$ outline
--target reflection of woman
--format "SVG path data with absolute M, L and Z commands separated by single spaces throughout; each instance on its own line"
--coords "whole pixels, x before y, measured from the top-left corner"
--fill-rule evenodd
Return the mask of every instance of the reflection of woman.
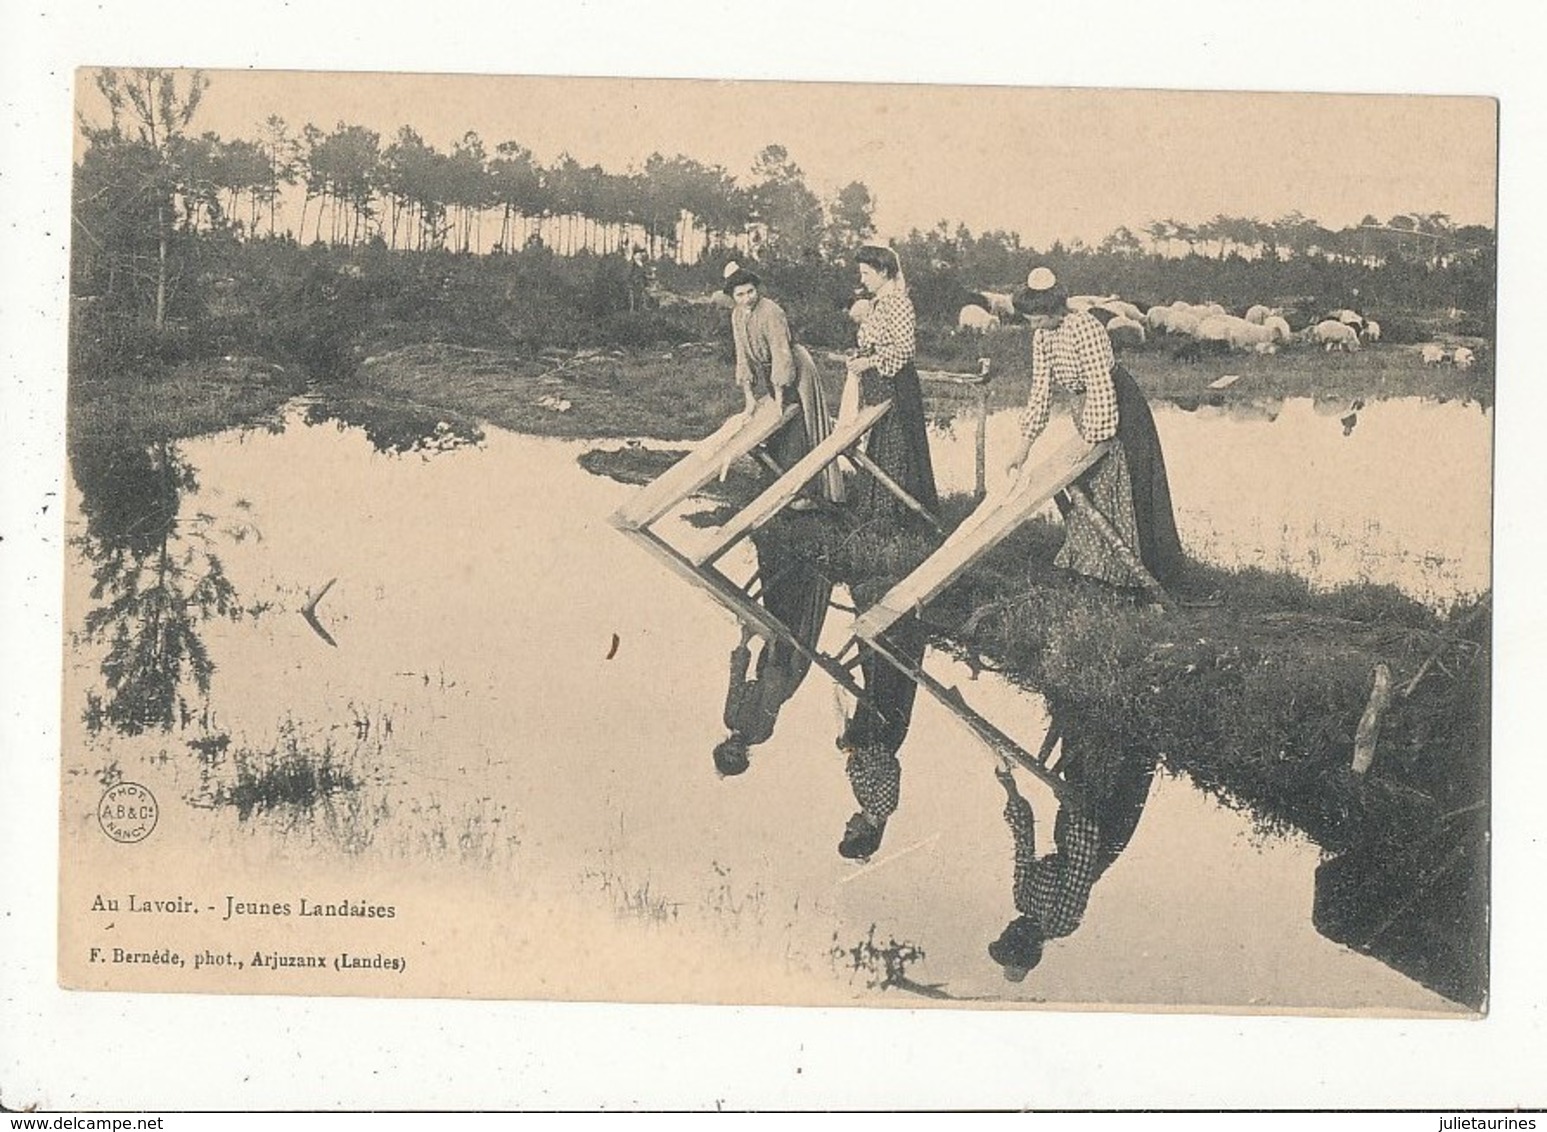
M 1064 735 L 1063 774 L 1074 788 L 1060 808 L 1054 824 L 1054 851 L 1038 859 L 1035 853 L 1035 824 L 1031 804 L 1019 793 L 1009 766 L 1003 763 L 995 772 L 1006 793 L 1005 818 L 1014 840 L 1014 903 L 1019 914 L 987 949 L 1009 980 L 1018 982 L 1040 961 L 1045 940 L 1071 935 L 1083 918 L 1092 888 L 1129 843 L 1147 800 L 1156 761 L 1124 752 L 1115 753 L 1102 768 L 1091 764 L 1103 752 L 1085 749 L 1072 735 Z
M 810 668 L 810 656 L 780 637 L 765 641 L 754 667 L 751 656 L 752 631 L 744 626 L 740 642 L 731 654 L 729 683 L 723 716 L 729 734 L 714 750 L 714 764 L 722 775 L 737 775 L 748 769 L 748 747 L 767 741 L 772 735 L 780 711 L 800 686 Z M 755 538 L 762 588 L 762 601 L 769 614 L 809 649 L 816 647 L 831 598 L 832 584 L 797 556 L 776 554 L 772 544 Z
M 935 511 L 938 502 L 919 379 L 916 367 L 916 318 L 896 254 L 888 248 L 866 244 L 856 253 L 860 283 L 874 299 L 857 332 L 858 354 L 848 362 L 849 377 L 860 381 L 860 401 L 867 406 L 890 400 L 892 408 L 869 433 L 867 456 L 927 510 Z M 865 476 L 857 489 L 857 509 L 863 518 L 899 518 L 910 512 L 873 477 Z
M 859 809 L 849 820 L 838 851 L 847 859 L 868 859 L 879 847 L 887 821 L 899 805 L 901 769 L 897 755 L 908 733 L 917 687 L 913 680 L 867 646 L 862 646 L 861 674 L 868 702 L 859 702 L 837 743 L 847 756 L 845 770 Z M 925 642 L 916 621 L 908 621 L 893 629 L 888 640 L 914 664 L 921 660 Z
M 1032 386 L 1023 419 L 1023 441 L 1010 465 L 1017 470 L 1047 423 L 1053 384 L 1079 397 L 1074 416 L 1081 436 L 1091 444 L 1115 439 L 1115 447 L 1078 480 L 1096 507 L 1162 586 L 1177 584 L 1184 565 L 1159 438 L 1149 406 L 1133 377 L 1115 361 L 1110 339 L 1103 325 L 1091 314 L 1068 310 L 1066 289 L 1046 267 L 1035 268 L 1013 302 L 1034 329 L 1032 341 Z M 1132 587 L 1141 584 L 1083 513 L 1076 508 L 1065 514 L 1066 540 L 1056 559 L 1057 565 L 1117 586 Z
M 782 407 L 799 402 L 802 416 L 792 421 L 767 442 L 768 454 L 785 471 L 830 433 L 830 417 L 816 364 L 808 350 L 794 342 L 785 311 L 774 301 L 762 295 L 761 280 L 753 273 L 733 261 L 725 267 L 723 290 L 734 302 L 731 319 L 736 358 L 736 381 L 743 391 L 746 411 L 750 415 L 760 398 L 776 398 Z M 791 506 L 796 509 L 809 509 L 819 497 L 838 503 L 843 497 L 841 473 L 831 463 Z

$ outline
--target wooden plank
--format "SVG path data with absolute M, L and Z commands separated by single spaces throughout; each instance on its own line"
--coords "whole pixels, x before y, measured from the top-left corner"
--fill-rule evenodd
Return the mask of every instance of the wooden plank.
M 695 567 L 706 566 L 721 556 L 732 546 L 771 518 L 796 497 L 802 488 L 847 449 L 854 445 L 890 409 L 891 401 L 885 401 L 861 410 L 855 418 L 833 432 L 740 512 L 735 515 L 722 527 L 711 533 L 711 541 L 688 559 Z
M 718 475 L 725 465 L 750 453 L 801 412 L 798 403 L 781 409 L 773 399 L 765 399 L 750 418 L 733 417 L 658 478 L 631 496 L 611 517 L 612 524 L 621 529 L 646 527 Z
M 856 621 L 854 633 L 871 644 L 896 622 L 939 595 L 993 547 L 1005 539 L 1112 448 L 1108 441 L 1091 446 L 1075 433 L 1022 472 L 1008 492 L 989 496 L 931 555 Z
M 777 637 L 798 651 L 859 700 L 869 703 L 869 698 L 850 672 L 832 658 L 812 648 L 797 637 L 761 604 L 750 599 L 718 570 L 696 568 L 688 559 L 648 529 L 620 528 L 622 532 L 680 577 L 709 594 L 741 621 L 753 626 L 766 637 Z
M 945 686 L 916 664 L 892 652 L 884 641 L 871 645 L 878 654 L 921 687 L 953 714 L 993 753 L 1011 758 L 1044 783 L 1062 800 L 1073 787 L 1045 765 L 1046 754 L 1032 755 L 970 706 L 957 688 Z M 1043 749 L 1049 751 L 1058 738 L 1056 728 L 1050 728 Z

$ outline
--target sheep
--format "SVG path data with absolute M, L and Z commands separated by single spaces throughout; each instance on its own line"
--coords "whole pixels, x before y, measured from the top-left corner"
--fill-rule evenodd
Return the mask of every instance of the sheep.
M 1136 322 L 1143 322 L 1146 314 L 1135 305 L 1126 301 L 1114 298 L 1096 305 L 1115 314 Z
M 1346 308 L 1333 311 L 1329 314 L 1328 318 L 1356 328 L 1362 328 L 1364 324 L 1364 318 L 1355 311 Z
M 1367 343 L 1379 342 L 1381 335 L 1381 327 L 1379 322 L 1372 319 L 1366 321 L 1364 331 L 1364 338 Z
M 977 305 L 969 304 L 964 306 L 959 310 L 957 325 L 958 329 L 971 330 L 981 332 L 996 328 L 1000 325 L 1000 320 L 998 315 Z
M 1470 348 L 1463 346 L 1457 346 L 1453 352 L 1451 359 L 1453 365 L 1460 370 L 1468 370 L 1475 362 L 1475 354 Z
M 1142 322 L 1117 314 L 1107 324 L 1107 330 L 1114 346 L 1118 348 L 1129 348 L 1145 344 L 1146 338 L 1145 328 Z
M 1196 336 L 1203 319 L 1195 312 L 1188 310 L 1184 311 L 1174 310 L 1169 319 L 1169 331 L 1174 334 Z
M 1017 316 L 1013 303 L 1013 294 L 988 291 L 981 291 L 970 294 L 969 301 L 998 316 L 1001 320 L 1012 319 Z
M 1266 319 L 1272 314 L 1271 309 L 1259 303 L 1250 307 L 1245 313 L 1244 317 L 1247 322 L 1257 325 L 1264 325 Z
M 1288 344 L 1292 338 L 1292 332 L 1286 319 L 1277 315 L 1269 315 L 1262 325 L 1273 333 L 1275 342 L 1279 344 Z
M 1430 342 L 1422 345 L 1420 353 L 1423 364 L 1428 365 L 1440 365 L 1446 360 L 1446 352 L 1443 346 L 1437 343 Z
M 1264 326 L 1260 326 L 1247 322 L 1244 319 L 1230 323 L 1228 339 L 1233 349 L 1242 350 L 1254 349 L 1259 346 L 1273 346 L 1276 337 L 1273 331 Z
M 1327 351 L 1338 348 L 1346 352 L 1355 352 L 1360 348 L 1357 331 L 1352 326 L 1334 319 L 1328 319 L 1317 323 L 1313 331 L 1313 339 L 1324 346 Z
M 1101 296 L 1093 295 L 1075 295 L 1069 297 L 1067 301 L 1068 309 L 1072 311 L 1088 311 L 1091 307 L 1107 303 L 1117 297 L 1114 295 Z
M 1200 342 L 1223 342 L 1227 344 L 1230 340 L 1232 323 L 1230 317 L 1215 316 L 1202 319 L 1196 329 L 1195 336 Z
M 1167 306 L 1156 305 L 1151 307 L 1146 313 L 1145 321 L 1151 331 L 1170 331 L 1170 319 L 1174 309 Z

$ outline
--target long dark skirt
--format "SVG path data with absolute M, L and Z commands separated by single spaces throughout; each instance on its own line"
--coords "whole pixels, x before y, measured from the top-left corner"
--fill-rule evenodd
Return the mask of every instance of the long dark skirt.
M 927 436 L 926 421 L 917 369 L 910 363 L 890 379 L 870 370 L 861 375 L 861 402 L 866 407 L 890 399 L 893 407 L 870 432 L 866 455 L 931 513 L 938 509 L 938 497 Z M 854 507 L 862 520 L 881 519 L 900 521 L 913 514 L 894 495 L 868 474 L 861 471 L 854 495 Z
M 1128 468 L 1138 537 L 1138 553 L 1143 564 L 1162 586 L 1172 586 L 1182 580 L 1186 564 L 1176 525 L 1164 459 L 1152 412 L 1142 391 L 1130 373 L 1120 364 L 1112 369 L 1119 414 L 1119 437 Z

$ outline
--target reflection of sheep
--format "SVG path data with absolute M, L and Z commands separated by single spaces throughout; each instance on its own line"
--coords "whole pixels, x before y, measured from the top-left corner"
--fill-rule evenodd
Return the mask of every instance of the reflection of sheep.
M 1379 322 L 1372 319 L 1366 321 L 1364 329 L 1364 338 L 1367 343 L 1379 342 L 1381 335 L 1381 327 Z
M 1119 315 L 1112 318 L 1107 324 L 1107 330 L 1114 346 L 1118 348 L 1129 348 L 1145 344 L 1146 336 L 1143 322 Z
M 1357 331 L 1352 326 L 1333 319 L 1327 319 L 1317 324 L 1313 331 L 1313 340 L 1322 345 L 1328 352 L 1337 347 L 1346 352 L 1354 352 L 1360 348 Z
M 1439 365 L 1447 359 L 1444 347 L 1437 343 L 1424 343 L 1420 351 L 1423 364 L 1428 365 Z
M 1463 346 L 1457 346 L 1453 352 L 1451 360 L 1457 369 L 1465 370 L 1470 368 L 1475 362 L 1475 355 L 1470 348 Z
M 962 307 L 959 312 L 957 325 L 959 329 L 972 330 L 982 332 L 1000 326 L 999 316 L 977 305 L 969 304 Z

